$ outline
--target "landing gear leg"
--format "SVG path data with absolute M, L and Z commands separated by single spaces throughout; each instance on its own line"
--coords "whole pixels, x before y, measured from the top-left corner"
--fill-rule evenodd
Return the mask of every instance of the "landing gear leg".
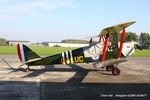
M 28 64 L 28 67 L 23 71 L 28 72 L 30 71 L 30 66 Z
M 112 70 L 114 67 L 114 65 L 108 65 L 110 66 L 106 66 L 106 71 L 112 71 Z

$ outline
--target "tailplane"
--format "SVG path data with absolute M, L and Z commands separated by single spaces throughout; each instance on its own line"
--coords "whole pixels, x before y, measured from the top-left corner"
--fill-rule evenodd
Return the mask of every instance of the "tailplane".
M 23 44 L 18 44 L 17 47 L 18 54 L 20 61 L 24 63 L 28 61 L 29 60 L 38 58 L 42 58 L 33 51 L 25 45 Z

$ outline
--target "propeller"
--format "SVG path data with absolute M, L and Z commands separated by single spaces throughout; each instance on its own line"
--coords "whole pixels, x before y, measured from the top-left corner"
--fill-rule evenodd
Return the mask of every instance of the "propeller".
M 136 44 L 137 49 L 142 50 L 144 49 L 140 46 L 141 45 Z

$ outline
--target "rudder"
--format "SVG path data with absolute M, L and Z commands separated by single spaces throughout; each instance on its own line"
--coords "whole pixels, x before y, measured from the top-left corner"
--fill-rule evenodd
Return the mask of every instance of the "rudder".
M 23 62 L 23 63 L 31 59 L 40 58 L 42 58 L 33 51 L 25 45 L 23 44 L 18 44 L 17 46 L 18 56 L 21 62 Z

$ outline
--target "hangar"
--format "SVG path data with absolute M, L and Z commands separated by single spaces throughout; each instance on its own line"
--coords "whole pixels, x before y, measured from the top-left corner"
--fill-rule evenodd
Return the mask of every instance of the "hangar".
M 16 46 L 18 43 L 27 45 L 27 46 L 31 45 L 30 41 L 24 41 L 12 40 L 8 40 L 7 43 L 9 46 Z
M 43 42 L 43 44 L 42 42 L 43 46 L 55 47 L 55 46 L 62 47 L 82 47 L 90 45 L 86 43 L 69 43 L 55 42 Z

